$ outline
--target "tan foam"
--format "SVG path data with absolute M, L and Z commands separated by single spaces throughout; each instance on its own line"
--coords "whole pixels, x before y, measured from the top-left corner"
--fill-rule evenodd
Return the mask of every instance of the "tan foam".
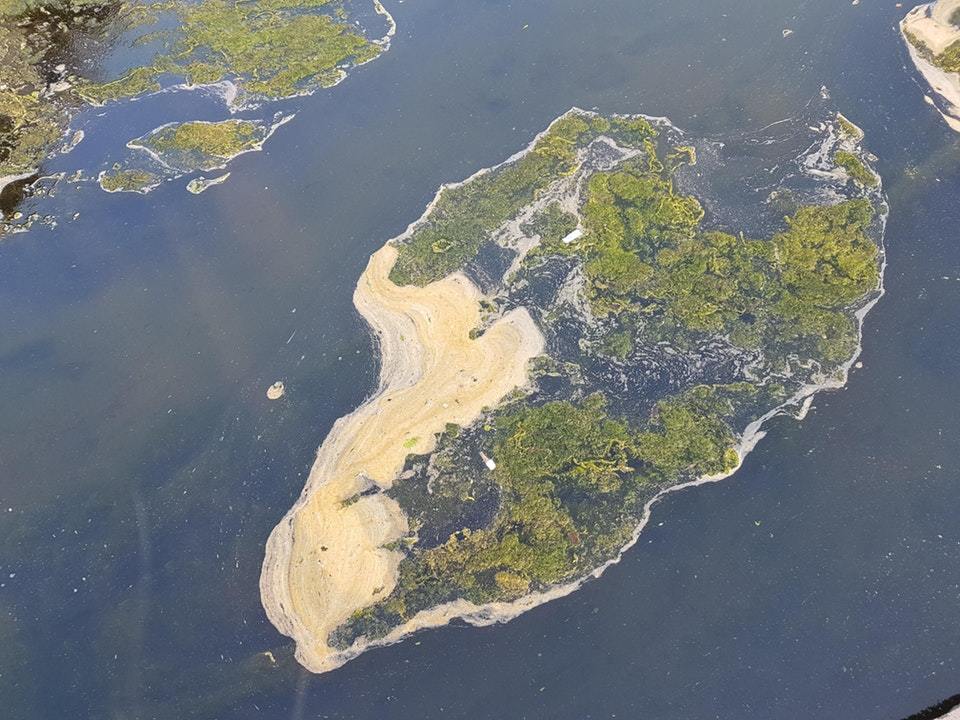
M 395 285 L 388 279 L 398 251 L 389 244 L 373 255 L 353 295 L 355 305 L 379 336 L 382 359 L 381 382 L 378 392 L 356 411 L 338 421 L 322 445 L 301 498 L 272 533 L 268 541 L 261 580 L 261 598 L 271 622 L 297 642 L 297 659 L 310 670 L 321 672 L 342 663 L 328 643 L 328 635 L 356 612 L 391 594 L 402 554 L 381 547 L 406 533 L 406 519 L 395 502 L 378 493 L 344 504 L 373 481 L 383 487 L 390 487 L 409 453 L 429 453 L 447 422 L 465 426 L 514 389 L 527 383 L 528 362 L 543 351 L 543 337 L 524 308 L 507 313 L 474 341 L 468 335 L 480 322 L 479 291 L 463 274 L 455 274 L 422 288 Z

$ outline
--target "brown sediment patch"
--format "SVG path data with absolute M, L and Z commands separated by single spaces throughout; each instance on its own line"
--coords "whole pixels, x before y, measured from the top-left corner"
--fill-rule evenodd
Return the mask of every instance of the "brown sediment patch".
M 301 497 L 268 539 L 260 585 L 262 601 L 271 623 L 297 642 L 297 659 L 309 669 L 320 673 L 344 662 L 328 644 L 329 634 L 356 612 L 391 594 L 402 553 L 382 547 L 407 532 L 406 519 L 395 501 L 381 494 L 357 496 L 372 483 L 389 488 L 409 453 L 428 453 L 447 423 L 466 425 L 528 380 L 528 362 L 543 351 L 543 337 L 525 309 L 517 309 L 501 317 L 483 335 L 471 340 L 470 333 L 480 322 L 479 290 L 459 272 L 424 287 L 394 285 L 389 278 L 398 250 L 389 244 L 373 255 L 353 294 L 355 305 L 379 337 L 382 360 L 380 386 L 376 394 L 350 415 L 338 420 L 323 444 Z

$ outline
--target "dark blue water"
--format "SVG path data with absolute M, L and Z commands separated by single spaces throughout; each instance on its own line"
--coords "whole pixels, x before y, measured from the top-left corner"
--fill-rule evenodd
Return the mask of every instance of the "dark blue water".
M 43 208 L 80 218 L 0 242 L 0 705 L 4 718 L 218 718 L 653 718 L 668 720 L 799 718 L 896 719 L 960 691 L 960 493 L 960 322 L 960 141 L 925 103 L 894 26 L 902 11 L 891 3 L 824 0 L 534 2 L 387 0 L 400 28 L 391 51 L 330 91 L 281 105 L 299 114 L 259 152 L 236 159 L 229 182 L 195 197 L 173 182 L 144 197 L 65 188 Z M 331 674 L 309 678 L 289 660 L 289 644 L 264 620 L 256 585 L 266 535 L 299 494 L 316 448 L 334 421 L 374 390 L 377 368 L 371 340 L 351 305 L 352 288 L 370 253 L 421 213 L 437 186 L 505 159 L 570 106 L 665 115 L 696 134 L 722 135 L 796 115 L 824 84 L 838 107 L 864 128 L 889 192 L 887 294 L 867 319 L 862 363 L 844 391 L 820 397 L 804 423 L 781 418 L 734 478 L 666 499 L 636 547 L 600 580 L 501 627 L 439 629 L 367 654 Z M 172 118 L 168 95 L 79 118 L 89 137 L 77 151 L 92 157 Z M 267 402 L 264 389 L 281 377 L 289 392 L 280 403 Z M 213 112 L 202 98 L 191 98 L 199 114 Z

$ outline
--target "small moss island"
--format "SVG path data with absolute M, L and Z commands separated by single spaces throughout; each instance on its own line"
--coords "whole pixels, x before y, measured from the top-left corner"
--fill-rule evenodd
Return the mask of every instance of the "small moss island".
M 373 645 L 395 642 L 411 632 L 460 618 L 477 625 L 505 621 L 598 575 L 635 541 L 656 499 L 675 488 L 725 477 L 736 470 L 768 417 L 799 408 L 818 390 L 841 386 L 858 351 L 862 318 L 882 292 L 882 235 L 886 210 L 879 180 L 860 145 L 864 133 L 843 116 L 825 113 L 761 139 L 780 156 L 739 154 L 721 142 L 692 139 L 663 120 L 571 110 L 510 161 L 441 190 L 422 217 L 375 255 L 357 287 L 356 304 L 378 335 L 383 364 L 379 393 L 337 424 L 324 443 L 302 498 L 270 536 L 261 583 L 262 601 L 273 624 L 297 641 L 297 657 L 310 671 L 328 671 Z M 765 191 L 757 194 L 752 183 L 762 172 Z

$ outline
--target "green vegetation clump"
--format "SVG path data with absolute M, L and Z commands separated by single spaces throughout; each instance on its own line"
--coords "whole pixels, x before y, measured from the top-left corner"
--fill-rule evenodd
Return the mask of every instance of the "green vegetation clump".
M 960 39 L 952 43 L 934 58 L 934 64 L 947 72 L 960 72 Z
M 863 135 L 863 131 L 856 125 L 843 115 L 837 112 L 837 122 L 839 126 L 841 134 L 844 138 L 855 140 L 861 139 Z
M 873 212 L 868 200 L 845 201 L 833 207 L 803 206 L 787 220 L 787 229 L 770 240 L 756 240 L 727 233 L 701 230 L 703 210 L 695 198 L 676 194 L 669 178 L 635 163 L 614 172 L 596 174 L 590 179 L 583 217 L 587 232 L 573 247 L 583 255 L 588 299 L 595 315 L 620 317 L 636 316 L 667 331 L 724 334 L 741 347 L 765 347 L 773 357 L 790 341 L 815 345 L 815 356 L 830 364 L 845 356 L 856 339 L 856 327 L 845 311 L 878 284 L 877 247 L 866 234 Z M 815 297 L 805 295 L 804 290 L 816 283 L 822 292 Z M 806 271 L 812 261 L 816 270 Z
M 828 206 L 804 205 L 786 190 L 780 198 L 791 211 L 766 239 L 704 228 L 705 209 L 695 197 L 676 190 L 676 169 L 696 161 L 696 149 L 655 143 L 656 131 L 647 120 L 572 114 L 555 123 L 525 157 L 442 193 L 434 209 L 400 251 L 393 281 L 426 284 L 464 266 L 486 240 L 554 182 L 577 169 L 578 151 L 603 134 L 639 150 L 611 170 L 596 171 L 552 192 L 577 194 L 580 218 L 565 211 L 561 202 L 542 203 L 521 231 L 542 238 L 525 270 L 537 269 L 545 257 L 565 256 L 557 267 L 582 288 L 587 307 L 568 305 L 569 296 L 534 306 L 550 340 L 551 354 L 535 362 L 536 394 L 514 393 L 460 436 L 441 436 L 429 461 L 409 459 L 415 491 L 398 484 L 388 492 L 410 519 L 411 534 L 390 547 L 404 552 L 397 585 L 388 597 L 358 612 L 330 637 L 334 645 L 347 648 L 359 638 L 378 639 L 425 609 L 460 599 L 479 604 L 511 600 L 580 578 L 616 553 L 630 538 L 648 500 L 665 487 L 695 478 L 728 474 L 741 463 L 734 427 L 742 427 L 790 398 L 799 386 L 849 358 L 858 341 L 855 311 L 879 284 L 878 246 L 871 240 L 875 211 L 869 199 L 860 196 Z M 751 351 L 730 354 L 749 367 L 732 371 L 747 381 L 708 385 L 670 375 L 661 390 L 656 358 L 649 373 L 646 355 L 674 358 L 681 351 L 720 345 L 718 337 Z M 663 393 L 647 416 L 641 403 L 624 396 L 637 386 Z M 529 275 L 505 287 L 505 303 L 513 302 L 512 289 L 525 293 Z M 476 459 L 482 451 L 497 463 L 489 473 Z M 570 244 L 561 240 L 578 225 L 584 233 Z M 608 363 L 637 355 L 638 345 L 644 356 L 640 362 Z M 712 378 L 729 371 L 695 367 Z M 840 122 L 847 147 L 854 138 Z
M 70 56 L 75 43 L 88 42 L 97 37 L 100 25 L 117 7 L 109 3 L 86 0 L 0 0 L 0 177 L 29 174 L 36 170 L 51 148 L 63 134 L 69 121 L 69 110 L 77 101 L 69 87 L 51 93 L 50 87 L 59 76 L 54 70 L 58 65 L 73 66 L 76 60 Z
M 532 218 L 531 222 L 522 225 L 520 229 L 530 237 L 539 236 L 541 240 L 536 249 L 539 253 L 561 251 L 563 246 L 561 241 L 571 232 L 576 229 L 578 221 L 576 216 L 566 211 L 557 203 L 553 203 Z
M 601 353 L 608 356 L 621 360 L 625 359 L 633 353 L 634 349 L 634 342 L 632 334 L 629 330 L 620 330 L 607 334 L 604 338 L 601 347 Z
M 646 464 L 668 479 L 675 478 L 682 473 L 699 476 L 728 472 L 739 464 L 739 457 L 733 446 L 733 433 L 723 418 L 731 409 L 729 401 L 716 393 L 714 388 L 700 386 L 677 399 L 667 399 L 659 403 L 651 427 L 637 436 L 636 453 Z
M 600 555 L 623 545 L 631 532 L 640 500 L 650 495 L 656 484 L 682 477 L 730 470 L 738 463 L 732 432 L 724 420 L 732 405 L 713 388 L 702 387 L 658 406 L 646 428 L 638 434 L 624 421 L 608 416 L 604 396 L 595 393 L 578 403 L 560 401 L 503 411 L 494 421 L 496 435 L 492 452 L 498 463 L 493 476 L 501 488 L 501 507 L 488 529 L 454 532 L 443 545 L 424 550 L 414 549 L 401 564 L 398 586 L 388 598 L 359 612 L 338 632 L 339 645 L 348 645 L 359 636 L 378 637 L 424 608 L 459 597 L 478 603 L 514 600 L 532 590 L 571 580 L 588 570 Z
M 244 93 L 260 98 L 278 99 L 332 85 L 342 77 L 342 66 L 362 63 L 374 58 L 382 51 L 382 46 L 367 39 L 343 18 L 342 5 L 330 0 L 201 0 L 194 3 L 155 3 L 139 9 L 139 23 L 148 28 L 151 13 L 163 28 L 142 35 L 142 42 L 158 42 L 165 46 L 150 65 L 136 67 L 119 79 L 110 82 L 86 84 L 81 90 L 86 99 L 98 103 L 129 97 L 159 88 L 159 78 L 165 75 L 177 76 L 192 84 L 208 84 L 224 80 L 235 81 Z
M 262 126 L 254 122 L 242 120 L 228 120 L 220 122 L 189 121 L 165 126 L 145 136 L 139 143 L 152 150 L 162 157 L 184 154 L 217 160 L 229 159 L 241 153 L 254 148 L 261 142 L 264 136 Z
M 461 268 L 474 257 L 490 234 L 512 218 L 539 193 L 553 182 L 576 168 L 576 149 L 584 136 L 593 133 L 590 124 L 577 115 L 569 115 L 556 122 L 528 153 L 518 160 L 487 173 L 463 185 L 443 189 L 428 222 L 418 229 L 399 249 L 399 255 L 390 277 L 395 284 L 424 286 Z
M 203 0 L 175 3 L 164 0 L 133 4 L 95 0 L 0 0 L 0 178 L 32 174 L 66 130 L 71 111 L 85 103 L 101 104 L 160 90 L 164 81 L 182 80 L 190 84 L 207 84 L 229 79 L 236 83 L 243 98 L 278 99 L 329 86 L 342 78 L 346 68 L 375 58 L 385 47 L 380 43 L 366 39 L 349 20 L 341 0 Z M 114 41 L 124 33 L 135 35 L 134 45 L 157 48 L 150 62 L 136 65 L 114 81 L 96 82 L 89 77 L 90 58 L 76 53 L 92 54 L 99 44 Z M 234 133 L 192 138 L 197 151 L 208 157 L 229 158 L 246 148 L 242 123 L 238 123 Z M 199 163 L 189 169 L 219 166 L 223 163 Z M 199 130 L 199 124 L 183 124 L 183 131 Z
M 930 47 L 926 43 L 913 33 L 908 30 L 903 30 L 903 33 L 908 42 L 914 47 L 921 57 L 930 62 L 936 64 L 936 56 Z
M 609 132 L 625 144 L 641 147 L 657 134 L 655 128 L 644 118 L 614 117 L 612 121 L 597 117 L 569 113 L 556 122 L 523 157 L 460 186 L 444 188 L 430 217 L 399 249 L 399 255 L 390 277 L 395 284 L 424 286 L 461 268 L 474 257 L 485 240 L 554 182 L 577 169 L 577 150 L 585 146 L 601 133 Z
M 104 190 L 110 192 L 135 192 L 144 193 L 158 184 L 161 179 L 156 175 L 148 171 L 139 169 L 115 169 L 100 176 L 99 183 Z
M 879 182 L 876 176 L 869 170 L 858 156 L 851 152 L 843 150 L 839 150 L 834 155 L 834 161 L 838 166 L 843 168 L 854 181 L 865 187 L 872 188 L 877 186 Z

